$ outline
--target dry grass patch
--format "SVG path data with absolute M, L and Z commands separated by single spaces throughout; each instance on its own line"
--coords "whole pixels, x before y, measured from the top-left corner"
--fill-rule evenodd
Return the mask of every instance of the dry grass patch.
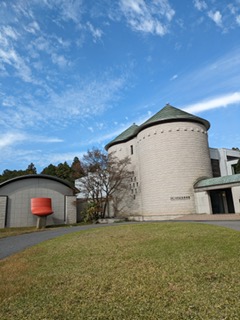
M 6 228 L 0 229 L 0 238 L 8 237 L 10 236 L 14 236 L 22 234 L 34 232 L 39 231 L 41 231 L 35 228 L 37 227 L 19 227 L 17 228 Z
M 47 319 L 51 320 L 96 319 L 167 319 L 171 320 L 192 319 L 227 319 L 231 320 L 240 319 L 240 288 L 239 273 L 240 257 L 239 253 L 240 233 L 235 231 L 213 226 L 190 223 L 151 223 L 153 224 L 129 225 L 90 230 L 69 235 L 46 242 L 15 256 L 1 262 L 1 279 L 0 296 L 1 302 L 0 319 Z
M 3 238 L 11 236 L 14 236 L 29 233 L 45 231 L 46 229 L 49 230 L 63 227 L 65 228 L 73 226 L 77 226 L 90 224 L 91 223 L 80 222 L 82 223 L 77 223 L 69 225 L 61 224 L 63 225 L 57 225 L 47 226 L 46 228 L 38 229 L 35 227 L 20 227 L 2 228 L 0 230 L 0 239 Z

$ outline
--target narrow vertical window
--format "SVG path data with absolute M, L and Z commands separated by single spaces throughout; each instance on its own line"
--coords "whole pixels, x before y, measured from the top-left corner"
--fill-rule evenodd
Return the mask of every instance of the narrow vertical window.
M 133 153 L 133 145 L 131 145 L 130 148 L 131 156 Z

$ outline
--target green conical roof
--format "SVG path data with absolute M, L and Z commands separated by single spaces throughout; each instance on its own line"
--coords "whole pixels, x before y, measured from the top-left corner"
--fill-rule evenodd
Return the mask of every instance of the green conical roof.
M 181 120 L 186 121 L 192 121 L 202 123 L 206 128 L 208 130 L 210 126 L 210 123 L 206 120 L 202 118 L 198 117 L 186 112 L 174 107 L 169 104 L 166 105 L 166 106 L 153 116 L 141 125 L 139 131 L 147 127 L 160 122 L 168 122 Z
M 136 132 L 139 127 L 139 126 L 134 123 L 133 125 L 132 125 L 127 129 L 119 135 L 113 140 L 106 145 L 105 148 L 106 150 L 111 146 L 115 144 L 128 141 L 130 139 L 135 136 Z
M 210 123 L 206 120 L 174 107 L 169 104 L 168 104 L 162 109 L 141 125 L 139 126 L 135 124 L 132 125 L 113 140 L 106 145 L 105 148 L 106 150 L 113 145 L 116 144 L 120 143 L 125 142 L 136 136 L 141 131 L 148 127 L 161 123 L 168 122 L 180 121 L 193 122 L 197 122 L 203 124 L 208 131 L 209 127 L 210 127 Z

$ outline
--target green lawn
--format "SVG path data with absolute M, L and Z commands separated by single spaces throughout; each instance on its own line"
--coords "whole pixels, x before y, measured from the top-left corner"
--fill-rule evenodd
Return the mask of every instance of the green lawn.
M 117 226 L 90 230 L 64 236 L 41 244 L 0 262 L 0 320 L 16 319 L 67 320 L 81 319 L 128 320 L 142 319 L 147 320 L 155 319 L 184 320 L 192 319 L 231 320 L 240 320 L 240 232 L 214 226 L 195 223 L 151 223 L 147 224 Z
M 0 239 L 3 238 L 11 236 L 14 236 L 28 233 L 37 232 L 43 231 L 47 229 L 52 229 L 64 227 L 64 228 L 73 226 L 90 224 L 91 223 L 80 222 L 82 223 L 78 223 L 69 225 L 57 225 L 47 226 L 46 229 L 43 228 L 39 229 L 35 228 L 37 227 L 18 227 L 4 228 L 0 228 Z
M 17 228 L 6 228 L 0 229 L 0 239 L 6 237 L 18 235 L 28 233 L 34 232 L 39 230 L 36 229 L 36 227 L 19 227 Z

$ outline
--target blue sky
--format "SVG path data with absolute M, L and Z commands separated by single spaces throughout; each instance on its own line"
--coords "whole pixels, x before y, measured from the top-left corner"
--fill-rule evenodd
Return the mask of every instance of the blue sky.
M 71 163 L 75 155 L 79 157 L 94 146 L 100 149 L 134 122 L 140 124 L 164 107 L 167 103 L 209 120 L 212 124 L 209 133 L 209 143 L 211 147 L 230 148 L 240 146 L 240 0 L 109 0 L 0 0 L 0 173 L 5 169 L 25 169 L 30 162 L 34 163 L 39 172 L 47 165 L 67 161 Z

